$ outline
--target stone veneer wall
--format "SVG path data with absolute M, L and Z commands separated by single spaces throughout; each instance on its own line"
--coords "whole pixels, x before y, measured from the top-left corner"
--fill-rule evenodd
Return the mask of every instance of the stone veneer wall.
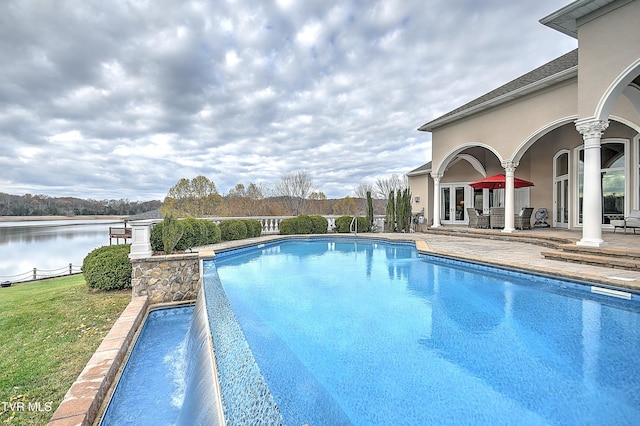
M 186 254 L 164 255 L 138 259 L 131 259 L 132 267 L 132 297 L 147 296 L 151 304 L 192 300 L 196 300 L 200 285 L 199 257 L 198 253 Z

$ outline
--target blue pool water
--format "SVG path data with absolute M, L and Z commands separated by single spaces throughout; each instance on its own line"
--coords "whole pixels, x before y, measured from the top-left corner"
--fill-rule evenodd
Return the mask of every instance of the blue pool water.
M 135 343 L 100 424 L 104 426 L 143 425 L 155 426 L 168 425 L 220 425 L 220 407 L 217 387 L 215 383 L 210 341 L 210 334 L 204 296 L 201 296 L 195 305 L 154 310 L 149 313 Z
M 216 274 L 286 424 L 395 424 L 636 424 L 640 416 L 640 306 L 636 295 L 629 301 L 589 293 L 587 286 L 419 255 L 413 245 L 392 244 L 362 240 L 322 240 L 271 244 L 260 248 L 219 254 L 207 274 Z
M 126 365 L 113 396 L 100 425 L 171 425 L 177 422 L 184 399 L 186 385 L 185 382 L 187 333 L 193 314 L 193 306 L 150 311 Z

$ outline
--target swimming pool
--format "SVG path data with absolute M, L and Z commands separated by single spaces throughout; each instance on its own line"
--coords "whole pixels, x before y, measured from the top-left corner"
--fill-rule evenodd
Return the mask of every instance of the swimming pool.
M 303 241 L 285 241 L 216 255 L 204 280 L 219 279 L 230 304 L 286 424 L 552 424 L 630 424 L 640 417 L 640 369 L 636 360 L 640 347 L 640 304 L 635 294 L 629 301 L 591 293 L 588 287 L 575 283 L 420 255 L 413 245 L 362 240 L 327 239 Z

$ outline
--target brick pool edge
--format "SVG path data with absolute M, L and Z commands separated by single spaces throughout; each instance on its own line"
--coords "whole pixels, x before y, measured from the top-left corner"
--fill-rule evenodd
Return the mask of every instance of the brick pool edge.
M 93 425 L 102 403 L 112 385 L 136 332 L 142 323 L 149 306 L 149 298 L 145 297 L 133 297 L 131 301 L 120 316 L 64 397 L 62 402 L 53 415 L 48 425 L 52 426 Z

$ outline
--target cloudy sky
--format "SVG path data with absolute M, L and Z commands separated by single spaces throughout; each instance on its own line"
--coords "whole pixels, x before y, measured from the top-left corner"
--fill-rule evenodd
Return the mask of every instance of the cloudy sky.
M 431 134 L 415 130 L 421 125 L 575 48 L 578 42 L 539 23 L 539 19 L 568 4 L 570 0 L 274 0 L 3 0 L 0 4 L 0 192 L 22 195 L 26 193 L 87 198 L 144 200 L 161 199 L 180 178 L 206 175 L 223 194 L 237 183 L 261 183 L 271 187 L 282 174 L 302 170 L 310 175 L 317 189 L 333 199 L 353 194 L 355 187 L 395 173 L 400 175 L 430 160 Z

